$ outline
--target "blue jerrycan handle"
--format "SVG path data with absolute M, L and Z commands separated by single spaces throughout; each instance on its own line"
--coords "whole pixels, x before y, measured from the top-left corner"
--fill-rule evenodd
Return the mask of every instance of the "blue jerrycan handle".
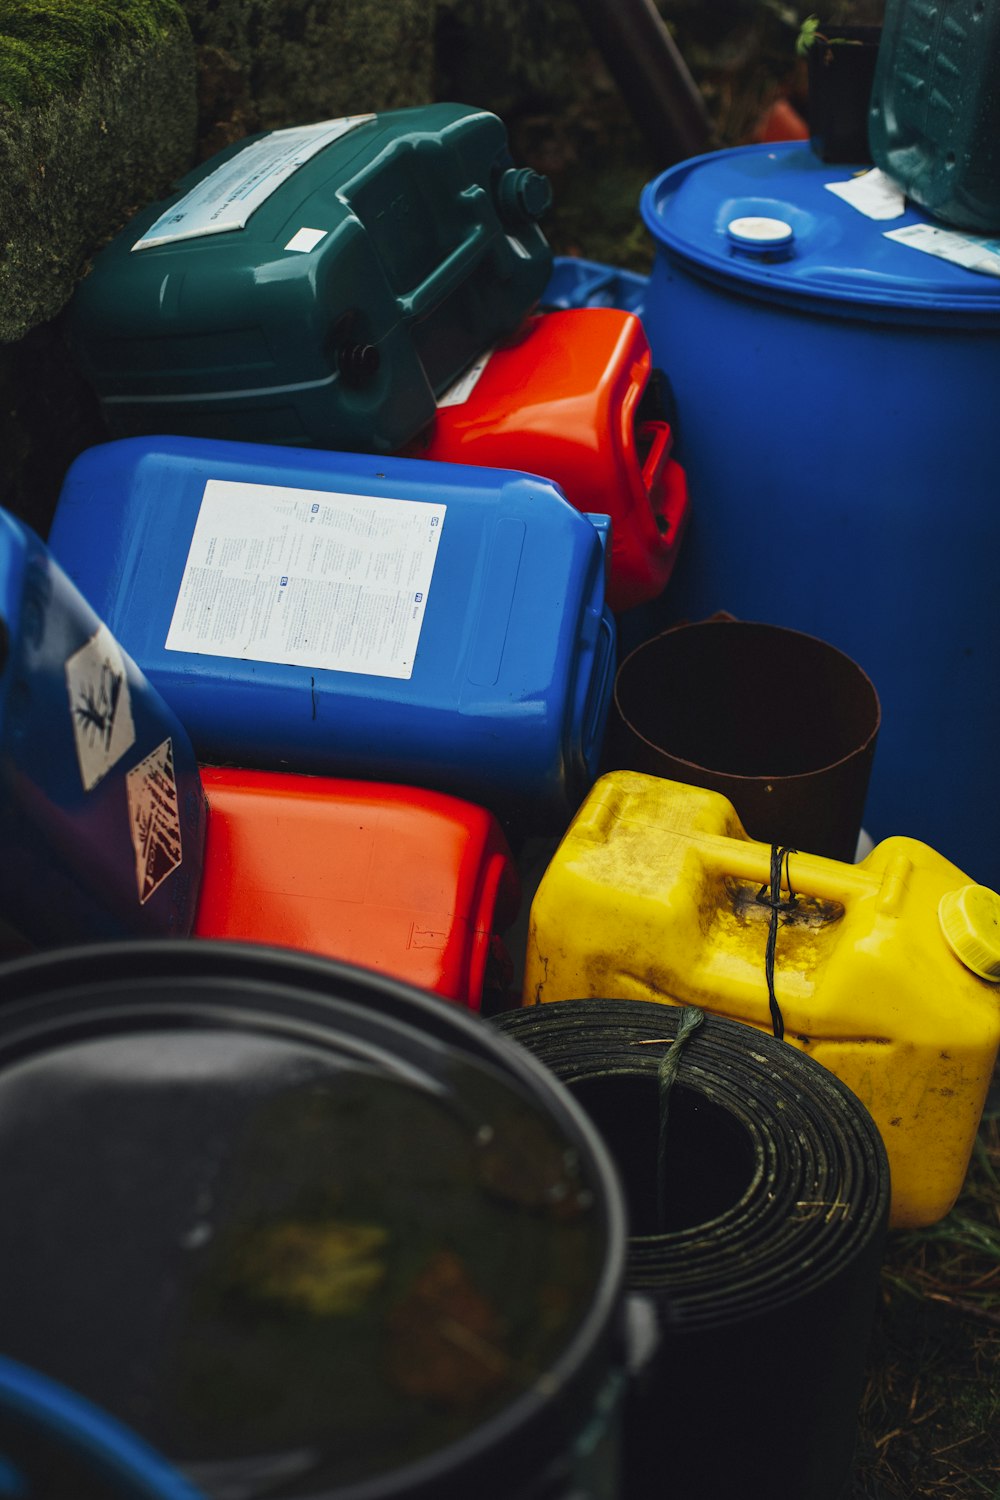
M 16 1450 L 16 1429 L 45 1440 L 46 1456 L 65 1455 L 68 1472 L 75 1469 L 80 1477 L 89 1474 L 106 1480 L 126 1500 L 202 1500 L 201 1494 L 182 1475 L 124 1425 L 66 1387 L 13 1360 L 0 1356 L 0 1496 L 5 1500 L 46 1500 L 34 1483 L 30 1468 L 22 1468 Z

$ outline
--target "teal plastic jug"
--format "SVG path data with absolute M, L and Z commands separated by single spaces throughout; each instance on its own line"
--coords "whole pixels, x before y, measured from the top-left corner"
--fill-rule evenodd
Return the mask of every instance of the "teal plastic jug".
M 1000 54 L 1000 7 L 985 0 L 950 0 L 945 5 L 925 0 L 888 0 L 870 107 L 869 139 L 874 162 L 904 189 L 909 197 L 936 218 L 954 226 L 981 233 L 1000 233 L 1000 86 L 997 79 Z
M 82 371 L 99 398 L 108 427 L 115 437 L 165 433 L 354 451 L 390 452 L 410 441 L 435 416 L 435 398 L 497 340 L 515 331 L 549 279 L 552 254 L 538 223 L 551 198 L 546 178 L 512 163 L 503 122 L 487 111 L 459 104 L 440 103 L 330 120 L 259 134 L 235 143 L 188 174 L 167 198 L 140 211 L 96 257 L 74 298 L 69 337 Z

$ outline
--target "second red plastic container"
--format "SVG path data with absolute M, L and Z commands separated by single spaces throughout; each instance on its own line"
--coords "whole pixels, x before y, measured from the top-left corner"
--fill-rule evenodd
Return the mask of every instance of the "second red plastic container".
M 211 812 L 195 936 L 256 942 L 314 952 L 378 971 L 479 1010 L 485 988 L 493 995 L 505 989 L 510 977 L 509 961 L 499 933 L 515 918 L 520 888 L 510 852 L 497 820 L 484 809 L 444 794 L 393 785 L 261 771 L 204 767 L 201 776 Z

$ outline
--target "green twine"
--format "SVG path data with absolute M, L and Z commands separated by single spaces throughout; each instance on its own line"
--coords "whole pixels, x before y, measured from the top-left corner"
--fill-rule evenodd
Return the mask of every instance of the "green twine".
M 696 1007 L 683 1007 L 676 1036 L 661 1058 L 658 1069 L 659 1130 L 657 1156 L 657 1212 L 660 1231 L 665 1233 L 666 1215 L 666 1153 L 670 1095 L 680 1066 L 682 1047 L 704 1021 L 704 1012 Z

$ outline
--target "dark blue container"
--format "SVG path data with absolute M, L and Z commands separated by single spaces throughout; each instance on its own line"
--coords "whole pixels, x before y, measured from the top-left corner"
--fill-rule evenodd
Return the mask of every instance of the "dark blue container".
M 182 725 L 31 530 L 0 510 L 0 922 L 28 944 L 43 945 L 134 935 L 186 935 L 191 929 L 200 881 L 206 809 L 193 750 Z
M 554 483 L 530 475 L 430 462 L 187 439 L 129 439 L 92 449 L 77 460 L 67 477 L 51 534 L 55 550 L 186 725 L 201 760 L 432 785 L 511 815 L 561 821 L 573 810 L 595 776 L 612 688 L 615 626 L 604 605 L 605 565 L 602 527 L 571 508 Z
M 819 636 L 857 661 L 871 677 L 883 705 L 882 727 L 864 823 L 875 840 L 898 833 L 923 839 L 986 885 L 1000 883 L 1000 802 L 995 789 L 1000 716 L 995 664 L 1000 642 L 1000 604 L 991 569 L 1000 544 L 996 426 L 1000 371 L 1000 280 L 959 267 L 886 237 L 887 231 L 928 223 L 915 209 L 892 221 L 871 221 L 825 187 L 851 178 L 851 169 L 821 163 L 805 145 L 745 147 L 683 162 L 645 187 L 640 207 L 658 248 L 646 300 L 645 323 L 656 363 L 669 370 L 677 407 L 677 456 L 686 467 L 693 502 L 692 525 L 667 600 L 674 619 L 699 619 L 719 609 Z M 739 228 L 738 220 L 777 221 L 778 227 Z

